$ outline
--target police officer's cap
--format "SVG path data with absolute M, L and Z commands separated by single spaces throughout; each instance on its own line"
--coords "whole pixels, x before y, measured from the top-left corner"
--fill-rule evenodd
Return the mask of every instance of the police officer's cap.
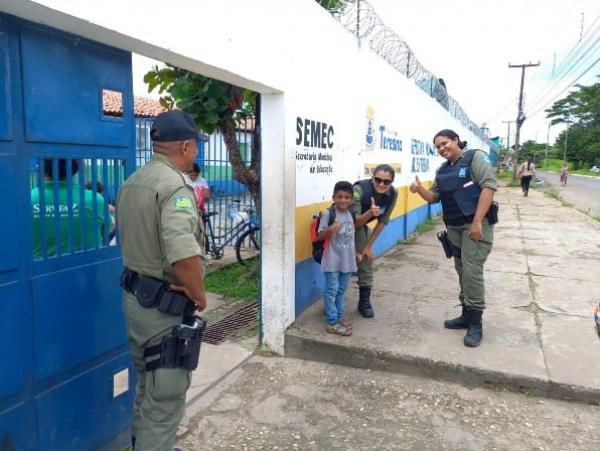
M 152 140 L 159 142 L 166 142 L 190 140 L 197 140 L 199 135 L 194 121 L 190 115 L 180 110 L 172 110 L 166 112 L 160 113 L 156 118 L 152 126 L 150 134 Z

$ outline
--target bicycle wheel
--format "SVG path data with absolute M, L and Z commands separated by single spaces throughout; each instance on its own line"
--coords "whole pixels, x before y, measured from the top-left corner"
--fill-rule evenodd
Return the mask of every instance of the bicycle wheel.
M 235 245 L 236 255 L 237 259 L 240 264 L 245 265 L 252 261 L 256 261 L 260 255 L 261 240 L 261 235 L 260 228 L 254 227 L 242 233 Z

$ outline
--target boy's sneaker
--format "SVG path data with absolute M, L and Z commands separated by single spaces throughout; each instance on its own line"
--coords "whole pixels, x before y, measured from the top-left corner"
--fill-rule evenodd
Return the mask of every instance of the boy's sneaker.
M 339 324 L 340 324 L 345 327 L 349 330 L 352 331 L 353 327 L 351 323 L 345 318 L 343 318 L 339 320 Z
M 325 330 L 329 333 L 336 334 L 342 336 L 350 336 L 353 332 L 344 326 L 339 322 L 332 325 L 328 324 Z

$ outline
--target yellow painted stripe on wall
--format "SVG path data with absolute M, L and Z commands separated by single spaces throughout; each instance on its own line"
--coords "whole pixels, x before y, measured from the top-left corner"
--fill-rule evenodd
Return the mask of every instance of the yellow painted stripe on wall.
M 295 259 L 296 263 L 306 260 L 312 256 L 312 244 L 310 238 L 310 224 L 312 220 L 312 216 L 323 210 L 327 209 L 331 205 L 332 201 L 328 200 L 322 202 L 306 205 L 296 207 L 295 223 L 296 227 L 295 246 Z M 391 215 L 391 219 L 399 217 L 425 204 L 421 197 L 410 192 L 407 186 L 397 187 L 398 192 L 398 198 L 394 209 Z M 423 182 L 424 186 L 429 187 L 431 182 Z M 369 226 L 374 227 L 375 221 Z

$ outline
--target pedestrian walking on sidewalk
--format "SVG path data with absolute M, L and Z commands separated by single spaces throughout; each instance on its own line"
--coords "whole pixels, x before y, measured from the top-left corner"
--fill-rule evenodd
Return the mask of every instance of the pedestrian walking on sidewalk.
M 531 179 L 536 176 L 535 165 L 530 157 L 527 161 L 522 163 L 519 170 L 518 175 L 520 179 L 521 189 L 522 187 L 523 196 L 527 197 L 528 195 Z
M 192 117 L 178 109 L 159 114 L 155 120 L 150 133 L 154 152 L 152 159 L 128 178 L 119 190 L 117 204 L 118 225 L 125 268 L 121 280 L 124 291 L 123 307 L 127 325 L 128 338 L 137 375 L 137 383 L 132 422 L 132 448 L 141 451 L 171 451 L 179 424 L 184 412 L 186 395 L 191 379 L 191 372 L 197 364 L 201 335 L 200 321 L 193 313 L 206 307 L 206 297 L 203 282 L 203 265 L 202 228 L 193 189 L 184 173 L 191 170 L 196 157 L 198 132 Z
M 372 248 L 375 241 L 389 221 L 397 200 L 397 191 L 393 186 L 395 172 L 393 168 L 386 164 L 380 164 L 375 168 L 372 178 L 358 181 L 354 184 L 353 195 L 353 205 L 352 209 L 355 215 L 356 236 L 355 237 L 356 251 L 360 253 L 362 257 L 358 264 L 358 276 L 359 294 L 358 311 L 364 318 L 373 318 L 374 312 L 370 300 L 373 283 L 373 264 L 374 256 Z M 375 227 L 371 230 L 367 224 L 376 221 Z
M 441 200 L 444 221 L 447 227 L 447 236 L 452 246 L 455 268 L 459 278 L 460 293 L 459 297 L 462 307 L 462 314 L 458 317 L 444 322 L 445 327 L 451 329 L 468 329 L 463 341 L 466 346 L 475 347 L 480 344 L 483 336 L 482 315 L 485 308 L 483 266 L 492 248 L 493 236 L 493 226 L 489 221 L 487 216 L 493 201 L 493 197 L 497 187 L 494 171 L 483 151 L 475 150 L 464 150 L 467 142 L 461 142 L 459 137 L 454 131 L 445 129 L 437 133 L 433 141 L 440 155 L 447 160 L 437 171 L 432 185 L 428 190 L 421 184 L 417 176 L 410 186 L 410 191 L 418 194 L 430 204 Z
M 326 327 L 327 332 L 343 336 L 348 336 L 352 334 L 352 326 L 344 316 L 345 312 L 345 293 L 352 274 L 357 270 L 355 246 L 355 234 L 354 217 L 350 210 L 353 197 L 353 188 L 351 182 L 341 181 L 335 184 L 333 192 L 333 205 L 328 209 L 322 212 L 318 228 L 319 234 L 318 239 L 324 242 L 324 251 L 321 262 L 321 268 L 325 276 L 325 288 L 323 296 L 327 326 Z

